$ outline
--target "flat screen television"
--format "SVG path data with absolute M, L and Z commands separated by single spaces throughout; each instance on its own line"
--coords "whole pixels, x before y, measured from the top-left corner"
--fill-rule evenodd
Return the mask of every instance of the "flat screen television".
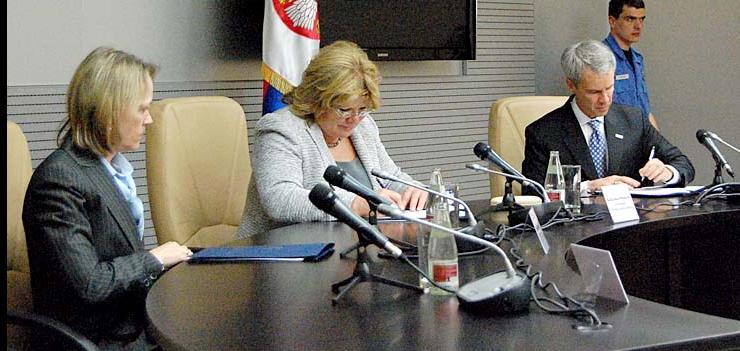
M 321 46 L 341 39 L 353 41 L 366 51 L 372 60 L 381 61 L 440 60 L 475 60 L 476 34 L 476 0 L 319 0 Z

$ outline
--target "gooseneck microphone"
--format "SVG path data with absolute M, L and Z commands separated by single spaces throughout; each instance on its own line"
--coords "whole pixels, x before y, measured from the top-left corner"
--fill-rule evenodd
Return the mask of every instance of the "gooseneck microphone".
M 539 183 L 526 177 L 520 172 L 513 167 L 492 150 L 490 146 L 483 142 L 478 142 L 473 149 L 476 156 L 478 156 L 481 160 L 488 161 L 494 164 L 505 173 L 507 177 L 517 180 L 519 180 L 522 185 L 532 188 L 539 193 L 541 191 L 544 202 L 549 202 L 549 200 L 545 193 L 544 187 Z M 521 179 L 527 179 L 525 181 Z M 482 168 L 478 171 L 482 170 Z
M 544 202 L 550 202 L 550 198 L 546 195 L 544 187 L 540 184 L 528 178 L 521 176 L 514 175 L 502 172 L 495 171 L 479 165 L 477 164 L 466 164 L 466 168 L 468 168 L 476 171 L 490 173 L 514 179 L 519 180 L 522 185 L 534 188 L 543 199 Z
M 489 145 L 483 142 L 479 142 L 473 147 L 474 154 L 482 160 L 492 162 L 505 173 L 516 176 L 520 177 L 524 177 L 521 173 L 513 167 L 507 162 L 494 152 Z
M 309 199 L 313 205 L 325 212 L 330 214 L 356 231 L 367 240 L 378 247 L 383 248 L 396 258 L 400 257 L 403 253 L 398 247 L 389 241 L 389 239 L 351 210 L 341 201 L 327 184 L 323 183 L 318 183 L 312 189 L 309 194 Z
M 462 239 L 494 249 L 504 260 L 506 267 L 505 271 L 499 272 L 466 284 L 459 289 L 456 294 L 463 308 L 469 308 L 475 311 L 480 310 L 495 314 L 517 312 L 528 308 L 531 294 L 530 289 L 530 279 L 525 275 L 516 273 L 511 262 L 502 249 L 490 242 L 434 223 L 409 216 L 399 209 L 388 205 L 382 204 L 377 207 L 379 212 L 396 219 L 404 219 L 450 233 Z
M 736 147 L 725 141 L 715 133 L 711 132 L 712 131 L 707 131 L 707 134 L 712 138 L 721 143 L 722 143 L 733 150 L 737 152 L 740 152 L 740 149 L 739 149 Z
M 371 189 L 362 184 L 353 177 L 342 170 L 342 169 L 335 165 L 329 165 L 326 169 L 323 175 L 324 179 L 332 185 L 336 186 L 356 194 L 362 197 L 376 206 L 380 204 L 386 204 L 391 205 L 390 201 L 382 197 Z
M 469 223 L 471 227 L 475 226 L 477 222 L 472 212 L 466 203 L 461 200 L 444 193 L 439 192 L 429 188 L 429 187 L 419 185 L 402 179 L 394 176 L 391 174 L 385 171 L 375 169 L 371 169 L 371 174 L 379 178 L 401 183 L 427 192 L 441 197 L 458 203 L 465 209 L 468 214 L 469 218 Z
M 699 129 L 696 133 L 696 137 L 698 141 L 708 149 L 719 166 L 724 167 L 728 174 L 734 179 L 734 173 L 731 167 L 717 147 L 712 138 L 712 134 L 703 129 Z

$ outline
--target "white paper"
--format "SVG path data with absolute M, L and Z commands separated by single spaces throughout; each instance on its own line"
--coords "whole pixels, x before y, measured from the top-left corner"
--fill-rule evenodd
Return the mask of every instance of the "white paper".
M 673 188 L 661 186 L 662 187 L 655 187 L 637 188 L 630 191 L 631 196 L 652 197 L 675 196 L 686 196 L 691 195 L 703 189 L 705 186 L 689 186 L 681 188 Z
M 616 185 L 603 186 L 601 190 L 607 205 L 613 223 L 617 223 L 635 220 L 639 220 L 639 216 L 636 209 L 628 188 L 626 184 L 620 184 Z
M 528 212 L 528 215 L 531 221 L 544 253 L 547 255 L 550 248 L 541 226 L 538 219 L 535 211 L 532 206 Z
M 623 287 L 622 282 L 611 255 L 609 251 L 576 244 L 570 244 L 570 248 L 573 253 L 580 271 L 582 272 L 589 271 L 581 268 L 590 265 L 596 264 L 603 268 L 602 273 L 602 280 L 598 295 L 612 300 L 630 303 L 627 294 Z M 588 280 L 588 277 L 583 278 Z

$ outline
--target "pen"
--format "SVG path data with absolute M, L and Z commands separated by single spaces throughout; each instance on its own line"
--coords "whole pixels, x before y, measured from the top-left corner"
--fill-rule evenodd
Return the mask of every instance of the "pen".
M 648 160 L 649 161 L 653 159 L 655 152 L 655 146 L 653 145 L 650 152 Z M 643 175 L 641 178 L 641 182 L 643 182 L 645 177 Z

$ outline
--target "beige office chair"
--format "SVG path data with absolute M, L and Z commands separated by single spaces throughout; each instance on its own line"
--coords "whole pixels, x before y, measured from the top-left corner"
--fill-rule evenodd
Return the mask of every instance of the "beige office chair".
M 146 147 L 146 162 L 150 205 L 154 227 L 160 244 L 173 240 L 186 246 L 205 247 L 221 245 L 233 240 L 243 212 L 251 171 L 245 115 L 241 106 L 229 97 L 209 97 L 190 97 L 165 99 L 153 103 L 151 109 L 153 123 L 147 126 Z
M 491 148 L 512 166 L 521 172 L 521 165 L 524 158 L 525 137 L 524 133 L 526 126 L 553 110 L 563 105 L 567 100 L 569 96 L 522 96 L 504 98 L 497 101 L 491 107 L 489 118 L 489 143 Z M 490 175 L 491 197 L 502 196 L 504 193 L 505 178 L 497 175 Z M 514 183 L 513 190 L 514 194 L 521 194 L 521 188 L 519 183 Z
M 7 120 L 7 189 L 7 306 L 7 311 L 13 311 L 28 312 L 33 311 L 29 264 L 24 230 L 21 216 L 26 189 L 32 173 L 31 158 L 26 139 L 19 126 Z M 25 332 L 9 325 L 7 329 L 8 345 L 23 345 L 29 343 Z

